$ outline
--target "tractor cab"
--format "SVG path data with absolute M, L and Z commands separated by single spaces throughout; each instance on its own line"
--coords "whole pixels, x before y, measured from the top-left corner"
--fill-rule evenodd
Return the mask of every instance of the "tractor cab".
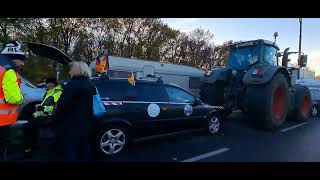
M 231 68 L 232 69 L 242 70 L 246 70 L 250 68 L 252 66 L 256 64 L 266 64 L 276 66 L 278 65 L 277 56 L 278 50 L 279 52 L 279 48 L 276 44 L 266 40 L 253 40 L 255 41 L 242 42 L 230 45 L 228 48 L 229 55 L 227 61 L 227 67 Z

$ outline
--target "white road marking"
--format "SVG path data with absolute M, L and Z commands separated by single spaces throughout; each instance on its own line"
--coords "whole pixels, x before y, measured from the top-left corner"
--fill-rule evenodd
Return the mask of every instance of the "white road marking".
M 213 156 L 223 153 L 231 149 L 227 148 L 222 148 L 217 150 L 216 150 L 208 153 L 193 157 L 194 158 L 187 159 L 180 162 L 192 162 L 199 161 L 199 160 L 207 158 Z
M 288 128 L 282 129 L 281 132 L 285 132 L 296 128 L 304 125 L 309 124 L 307 122 L 303 122 L 303 123 L 298 124 Z

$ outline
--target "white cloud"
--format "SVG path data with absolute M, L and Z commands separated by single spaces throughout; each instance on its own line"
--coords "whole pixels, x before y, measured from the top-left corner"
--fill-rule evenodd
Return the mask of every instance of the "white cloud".
M 311 50 L 308 50 L 304 52 L 308 55 L 308 67 L 313 70 L 314 70 L 316 75 L 320 75 L 320 49 L 315 49 Z
M 180 31 L 188 33 L 189 32 L 198 27 L 200 27 L 200 24 L 201 18 L 163 18 L 162 20 L 166 23 L 171 27 L 174 29 L 180 30 Z
M 194 29 L 200 27 L 204 28 L 205 29 L 210 29 L 210 30 L 215 36 L 213 40 L 216 44 L 221 44 L 227 40 L 231 38 L 234 40 L 245 40 L 243 39 L 239 39 L 232 37 L 234 29 L 224 29 L 220 32 L 213 28 L 210 24 L 206 23 L 206 19 L 200 18 L 162 18 L 163 22 L 168 24 L 168 25 L 174 29 L 180 30 L 180 31 L 188 33 Z M 308 50 L 303 50 L 308 56 L 308 68 L 309 68 L 314 71 L 316 75 L 320 75 L 320 49 L 310 49 Z M 293 61 L 290 63 L 292 63 L 296 64 L 298 56 L 293 55 L 289 58 Z M 256 37 L 258 39 L 264 36 L 264 34 L 257 34 Z M 228 39 L 225 38 L 226 34 L 228 34 Z M 243 36 L 243 37 L 247 34 L 242 34 L 241 37 Z M 279 44 L 281 40 L 282 39 L 279 39 Z M 293 50 L 297 48 L 295 48 L 290 49 Z M 283 46 L 287 47 L 288 46 L 282 45 Z M 253 39 L 255 38 L 250 38 Z

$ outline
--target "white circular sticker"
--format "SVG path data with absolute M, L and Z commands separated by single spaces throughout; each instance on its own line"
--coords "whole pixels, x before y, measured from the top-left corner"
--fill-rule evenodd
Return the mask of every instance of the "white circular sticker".
M 193 112 L 193 109 L 191 105 L 187 104 L 186 104 L 184 108 L 184 112 L 186 116 L 190 116 Z
M 147 111 L 148 111 L 148 115 L 151 117 L 157 117 L 158 116 L 160 112 L 160 108 L 159 105 L 153 103 L 149 105 Z

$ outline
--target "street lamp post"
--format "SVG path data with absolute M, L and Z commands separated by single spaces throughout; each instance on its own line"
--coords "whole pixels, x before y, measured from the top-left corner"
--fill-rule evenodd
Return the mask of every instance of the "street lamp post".
M 61 69 L 61 65 L 59 64 L 57 64 L 55 69 L 56 71 L 56 77 L 57 81 L 59 81 Z
M 301 56 L 301 46 L 302 32 L 302 18 L 299 18 L 300 27 L 299 42 L 299 49 L 298 60 L 298 64 L 300 68 L 300 62 L 301 58 L 300 60 Z

